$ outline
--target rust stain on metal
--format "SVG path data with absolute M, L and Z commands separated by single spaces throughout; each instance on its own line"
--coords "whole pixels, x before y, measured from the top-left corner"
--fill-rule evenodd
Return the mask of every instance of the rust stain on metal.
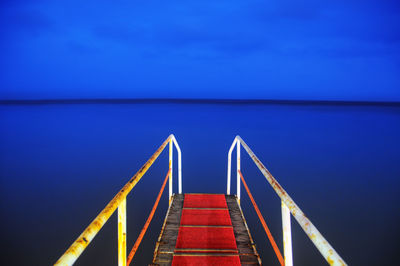
M 239 136 L 234 139 L 239 141 L 262 173 L 278 195 L 289 209 L 294 217 L 298 222 L 308 236 L 312 241 L 326 260 L 332 265 L 346 265 L 342 258 L 336 252 L 332 247 L 325 239 L 322 235 L 301 210 L 292 199 L 271 174 L 248 146 Z
M 170 168 L 165 178 L 161 188 L 159 192 L 155 202 L 150 213 L 150 214 L 147 219 L 144 226 L 141 231 L 136 241 L 135 242 L 133 247 L 131 251 L 128 256 L 126 263 L 129 266 L 132 261 L 133 258 L 148 228 L 156 210 L 158 206 L 161 196 L 162 195 L 167 182 L 169 177 L 170 177 L 172 168 Z
M 245 188 L 256 212 L 265 231 L 271 244 L 276 255 L 279 261 L 282 266 L 285 264 L 281 253 L 264 219 L 248 187 L 240 170 L 238 170 L 238 172 Z

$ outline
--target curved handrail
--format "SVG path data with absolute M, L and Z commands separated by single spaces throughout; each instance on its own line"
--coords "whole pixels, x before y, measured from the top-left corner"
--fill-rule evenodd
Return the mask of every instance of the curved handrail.
M 178 144 L 174 135 L 172 133 L 170 136 L 173 142 L 178 153 L 178 193 L 181 194 L 182 194 L 182 171 L 181 154 L 181 150 Z M 172 176 L 172 173 L 171 174 Z
M 169 167 L 170 175 L 170 187 L 172 187 L 172 143 L 174 143 L 176 148 L 178 151 L 178 165 L 179 177 L 178 181 L 179 185 L 179 193 L 182 193 L 182 187 L 181 180 L 182 182 L 181 165 L 181 152 L 173 133 L 167 138 L 150 158 L 114 197 L 98 215 L 82 233 L 59 259 L 54 265 L 72 265 L 77 259 L 104 225 L 118 207 L 118 243 L 119 265 L 126 265 L 126 197 L 139 181 L 169 143 L 170 145 L 170 162 Z M 172 192 L 170 190 L 170 198 Z
M 276 180 L 240 136 L 236 136 L 230 149 L 228 155 L 228 167 L 231 168 L 231 161 L 230 157 L 235 143 L 240 143 L 247 152 L 269 183 L 281 199 L 282 203 L 283 230 L 284 246 L 285 265 L 292 265 L 290 222 L 290 215 L 285 215 L 285 208 L 288 208 L 290 212 L 295 218 L 310 239 L 330 265 L 347 265 L 340 256 L 328 242 L 311 222 L 305 215 L 288 194 Z M 228 182 L 227 186 L 230 187 L 231 171 L 228 169 L 228 174 L 227 178 Z M 238 198 L 240 203 L 240 182 L 238 185 Z M 288 231 L 284 226 L 289 227 Z M 238 165 L 238 168 L 240 172 L 240 165 Z M 240 145 L 236 146 L 240 149 Z M 241 164 L 239 160 L 237 164 Z M 290 243 L 286 243 L 289 239 Z M 239 157 L 240 153 L 238 153 Z
M 236 137 L 232 144 L 229 150 L 228 155 L 228 160 L 227 177 L 227 195 L 230 195 L 231 183 L 231 155 L 235 145 L 236 144 L 238 140 L 237 141 Z

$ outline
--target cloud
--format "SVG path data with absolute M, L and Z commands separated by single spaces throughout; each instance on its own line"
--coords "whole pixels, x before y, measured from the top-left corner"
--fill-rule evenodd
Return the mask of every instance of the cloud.
M 320 17 L 323 11 L 323 7 L 324 7 L 320 1 L 304 1 L 300 2 L 292 1 L 250 1 L 246 7 L 246 12 L 249 19 L 257 20 L 260 22 L 269 23 L 273 21 L 291 20 L 292 21 L 314 21 Z
M 32 36 L 36 36 L 36 35 L 54 30 L 55 26 L 54 22 L 49 17 L 42 13 L 37 11 L 31 10 L 22 10 L 8 9 L 8 11 L 3 10 L 1 17 L 1 25 L 3 34 L 8 35 L 13 35 L 13 36 L 22 34 Z
M 99 52 L 99 49 L 95 47 L 92 45 L 88 45 L 75 41 L 70 41 L 66 43 L 68 50 L 74 53 L 75 54 L 86 55 L 90 55 L 95 54 Z
M 238 1 L 219 0 L 211 1 L 114 1 L 43 1 L 38 5 L 35 1 L 5 1 L 4 8 L 0 8 L 0 21 L 3 31 L 0 45 L 7 44 L 8 50 L 3 49 L 4 65 L 15 65 L 10 70 L 20 74 L 21 69 L 43 73 L 42 80 L 47 82 L 49 73 L 56 66 L 65 67 L 65 73 L 80 76 L 83 72 L 76 69 L 77 61 L 84 71 L 96 69 L 96 73 L 107 78 L 110 84 L 122 84 L 121 75 L 125 77 L 126 84 L 133 84 L 142 77 L 165 76 L 171 84 L 177 80 L 188 88 L 194 83 L 212 83 L 214 78 L 220 80 L 226 79 L 228 83 L 235 79 L 247 82 L 246 76 L 259 77 L 253 82 L 263 84 L 275 79 L 278 87 L 285 82 L 287 76 L 299 76 L 303 73 L 320 73 L 321 77 L 335 76 L 363 67 L 361 58 L 374 58 L 374 62 L 381 62 L 380 68 L 387 81 L 391 79 L 393 65 L 399 62 L 400 52 L 400 15 L 392 5 L 400 6 L 394 2 L 362 1 L 357 0 L 324 2 L 313 0 L 297 3 L 287 0 L 260 0 Z M 354 80 L 366 80 L 359 72 L 354 71 Z M 304 78 L 301 87 L 309 86 Z M 182 75 L 193 78 L 181 80 Z M 371 69 L 375 70 L 376 65 L 367 65 Z
M 139 43 L 144 41 L 143 31 L 137 30 L 120 25 L 116 26 L 117 25 L 104 25 L 100 26 L 95 26 L 91 31 L 94 36 L 101 39 L 106 40 L 110 40 L 116 42 L 120 42 L 124 43 L 129 44 Z

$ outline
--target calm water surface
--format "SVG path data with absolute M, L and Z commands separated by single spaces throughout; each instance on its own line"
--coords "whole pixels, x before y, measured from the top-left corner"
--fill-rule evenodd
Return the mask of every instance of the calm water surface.
M 48 265 L 54 263 L 115 194 L 146 161 L 170 133 L 174 133 L 183 151 L 183 192 L 225 193 L 226 189 L 226 175 L 227 153 L 235 135 L 240 135 L 248 144 L 321 232 L 349 265 L 394 265 L 398 260 L 398 240 L 400 236 L 400 107 L 364 106 L 284 105 L 175 104 L 50 104 L 46 105 L 0 105 L 0 201 L 2 248 L 1 265 Z M 130 250 L 149 212 L 167 171 L 167 152 L 164 152 L 128 197 L 128 249 Z M 280 200 L 243 150 L 242 171 L 266 220 L 278 243 L 282 248 L 281 233 Z M 80 258 L 75 265 L 115 265 L 117 258 L 117 226 L 115 213 Z M 292 220 L 294 261 L 298 265 L 326 265 L 325 261 L 295 221 Z M 279 265 L 243 188 L 242 207 L 264 264 Z M 167 198 L 164 193 L 159 209 L 134 260 L 137 265 L 145 265 L 151 262 L 153 251 L 167 208 Z

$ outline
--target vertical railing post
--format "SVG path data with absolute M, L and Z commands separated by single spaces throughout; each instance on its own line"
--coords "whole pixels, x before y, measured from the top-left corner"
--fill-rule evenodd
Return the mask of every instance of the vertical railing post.
M 126 266 L 126 197 L 125 199 L 121 201 L 120 205 L 118 207 L 118 265 L 121 266 Z
M 172 136 L 171 134 L 173 142 L 178 153 L 178 193 L 181 194 L 182 194 L 182 160 L 181 151 L 179 146 L 173 134 Z
M 291 227 L 291 216 L 289 208 L 285 205 L 284 201 L 282 199 L 281 203 L 282 219 L 283 240 L 284 252 L 284 256 L 285 266 L 293 266 L 292 249 Z
M 179 150 L 178 155 L 178 193 L 181 194 L 182 194 L 182 166 L 181 157 L 181 153 Z
M 230 195 L 231 181 L 231 157 L 232 156 L 228 155 L 228 161 L 227 176 L 227 195 Z
M 172 172 L 173 166 L 173 142 L 172 137 L 169 142 L 169 168 L 170 172 L 169 179 L 169 203 L 171 203 L 173 187 L 172 181 L 173 183 L 173 170 Z
M 237 194 L 239 205 L 240 203 L 241 196 L 240 193 L 240 173 L 239 171 L 241 170 L 240 165 L 241 167 L 240 160 L 241 160 L 240 155 L 240 141 L 237 141 Z
M 228 155 L 228 159 L 227 176 L 227 195 L 230 195 L 231 185 L 231 162 L 232 152 L 236 144 L 237 140 L 236 138 L 235 138 L 229 150 Z

